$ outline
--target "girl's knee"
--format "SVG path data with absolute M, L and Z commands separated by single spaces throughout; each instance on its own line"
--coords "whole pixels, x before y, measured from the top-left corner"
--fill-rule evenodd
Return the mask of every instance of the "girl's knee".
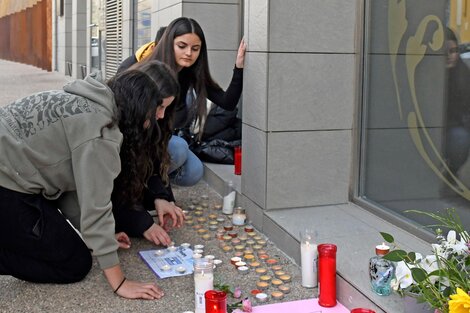
M 189 146 L 188 145 L 186 141 L 182 138 L 176 136 L 172 136 L 169 142 L 168 149 L 168 151 L 170 155 L 172 166 L 173 169 L 179 168 L 181 166 L 185 163 L 188 157 Z

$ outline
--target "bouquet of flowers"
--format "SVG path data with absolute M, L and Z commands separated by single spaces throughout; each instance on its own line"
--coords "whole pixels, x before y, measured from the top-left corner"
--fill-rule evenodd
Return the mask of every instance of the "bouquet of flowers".
M 448 209 L 444 215 L 413 210 L 407 211 L 426 215 L 436 220 L 437 224 L 428 226 L 435 228 L 437 243 L 431 245 L 431 253 L 423 257 L 419 252 L 407 252 L 398 248 L 392 235 L 381 232 L 382 237 L 394 248 L 383 258 L 396 262 L 395 278 L 392 282 L 392 288 L 401 295 L 410 294 L 415 294 L 420 302 L 426 302 L 439 313 L 470 313 L 470 237 L 468 233 L 463 227 L 460 219 L 453 209 Z M 443 236 L 442 227 L 448 229 L 447 236 Z

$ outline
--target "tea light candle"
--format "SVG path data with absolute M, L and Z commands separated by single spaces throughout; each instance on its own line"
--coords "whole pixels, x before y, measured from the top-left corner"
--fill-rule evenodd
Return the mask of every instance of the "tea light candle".
M 271 297 L 276 300 L 280 300 L 283 299 L 284 295 L 281 291 L 274 291 L 271 293 Z
M 204 214 L 203 213 L 202 211 L 195 211 L 194 214 L 195 216 L 200 217 Z
M 197 254 L 202 254 L 203 253 L 203 249 L 195 249 L 193 252 Z
M 224 230 L 227 231 L 232 231 L 233 229 L 233 225 L 229 224 L 225 224 L 224 226 Z
M 207 233 L 208 230 L 204 228 L 201 228 L 197 230 L 197 233 L 200 235 Z
M 249 268 L 246 266 L 241 266 L 237 268 L 237 269 L 239 273 L 244 275 L 248 273 L 249 272 Z
M 239 251 L 236 251 L 234 254 L 234 256 L 241 257 L 243 256 L 243 252 Z
M 155 250 L 155 255 L 160 256 L 164 255 L 165 254 L 165 250 L 163 249 L 158 249 L 160 250 Z
M 260 236 L 258 235 L 256 235 L 252 237 L 253 240 L 258 241 L 264 239 Z
M 238 234 L 236 231 L 232 230 L 233 231 L 229 231 L 228 234 L 231 238 L 236 238 Z
M 199 204 L 199 200 L 196 196 L 192 196 L 190 199 L 192 204 L 194 205 L 198 205 Z
M 255 250 L 258 250 L 262 248 L 262 246 L 257 244 L 256 244 L 251 247 Z
M 252 268 L 256 268 L 255 269 L 259 267 L 261 264 L 259 262 L 255 261 L 252 262 L 251 261 L 248 265 Z
M 390 247 L 386 245 L 385 244 L 385 243 L 380 244 L 382 245 L 377 245 L 376 248 L 376 254 L 384 255 L 388 253 L 390 249 Z
M 276 265 L 278 262 L 276 259 L 270 258 L 272 259 L 267 259 L 266 261 L 266 265 L 267 264 L 270 266 Z
M 214 265 L 218 266 L 219 265 L 223 263 L 222 260 L 218 259 L 214 259 L 213 261 Z
M 255 271 L 257 274 L 262 275 L 263 275 L 267 273 L 267 269 L 259 267 L 260 268 L 256 268 Z
M 277 287 L 283 284 L 283 281 L 279 279 L 272 279 L 271 283 L 272 285 Z
M 161 269 L 163 271 L 167 271 L 171 269 L 171 266 L 167 264 L 166 264 L 162 266 Z
M 207 201 L 203 201 L 202 203 L 201 201 L 201 206 L 204 208 L 208 208 L 209 206 L 208 202 Z
M 176 251 L 177 248 L 174 246 L 168 246 L 167 249 L 168 251 L 172 252 Z
M 286 274 L 284 275 L 279 276 L 279 280 L 280 279 L 284 282 L 290 282 L 291 280 L 291 276 Z
M 245 245 L 239 244 L 241 245 L 235 245 L 234 248 L 236 251 L 243 251 L 245 249 Z
M 208 195 L 204 194 L 203 193 L 200 197 L 201 200 L 204 201 L 208 201 L 209 197 Z
M 241 241 L 246 242 L 248 240 L 248 236 L 247 235 L 243 233 L 244 234 L 239 235 L 238 237 Z
M 250 232 L 247 232 L 247 234 L 249 237 L 253 237 L 257 236 L 257 233 L 254 231 Z
M 268 298 L 268 295 L 265 293 L 260 292 L 255 295 L 255 297 L 257 301 L 257 302 L 262 303 L 266 302 Z
M 208 218 L 212 220 L 216 220 L 214 221 L 217 222 L 216 218 L 217 220 L 217 215 L 213 213 L 212 213 L 208 215 Z
M 246 242 L 246 244 L 251 246 L 255 244 L 256 242 L 254 240 L 250 239 L 249 238 Z
M 264 254 L 268 254 L 266 250 L 262 249 L 258 250 L 257 251 L 258 256 L 259 255 Z
M 202 254 L 198 253 L 193 253 L 193 259 L 198 259 L 202 258 Z
M 225 234 L 225 232 L 223 231 L 217 231 L 216 236 L 217 239 L 220 240 L 224 240 L 224 238 L 223 238 Z
M 225 235 L 221 238 L 225 241 L 229 241 L 233 238 L 232 237 L 228 235 Z
M 235 238 L 231 239 L 231 244 L 235 246 L 240 244 L 241 242 L 242 241 L 238 238 Z
M 282 270 L 282 266 L 280 265 L 275 265 L 271 267 L 271 270 L 275 271 L 274 272 Z
M 206 255 L 203 257 L 210 261 L 214 260 L 215 258 L 215 256 L 213 255 Z
M 193 227 L 193 229 L 197 231 L 199 229 L 203 228 L 203 225 L 199 224 L 195 224 Z
M 249 262 L 253 261 L 255 260 L 255 256 L 251 254 L 245 254 L 244 257 L 245 260 Z
M 232 247 L 227 245 L 223 247 L 222 250 L 227 253 L 228 252 L 232 251 Z
M 260 281 L 256 283 L 257 288 L 261 290 L 266 290 L 269 286 L 268 282 L 264 281 Z
M 283 285 L 279 285 L 278 288 L 279 290 L 285 294 L 291 293 L 290 292 L 291 288 L 288 285 L 282 284 Z
M 221 223 L 225 221 L 226 220 L 222 217 L 217 217 L 216 220 L 218 223 Z
M 254 253 L 253 249 L 252 249 L 248 247 L 246 249 L 245 247 L 244 254 L 253 254 Z
M 262 275 L 259 277 L 260 281 L 267 281 L 265 282 L 271 281 L 272 277 L 268 275 Z
M 279 271 L 274 271 L 275 276 L 278 277 L 279 277 L 286 274 L 286 272 L 281 270 L 277 270 Z
M 187 209 L 189 211 L 194 211 L 195 209 L 195 205 L 192 205 L 192 204 L 188 206 Z
M 204 249 L 204 245 L 200 244 L 198 244 L 194 245 L 195 250 L 196 249 L 200 249 L 203 250 Z
M 264 246 L 262 247 L 266 246 L 267 242 L 264 240 L 258 240 L 257 243 L 259 245 Z
M 254 232 L 254 227 L 250 225 L 245 225 L 244 230 L 246 230 L 244 231 L 248 233 L 250 232 Z
M 250 294 L 254 296 L 255 296 L 259 293 L 261 293 L 261 290 L 258 289 L 254 289 L 250 291 Z
M 214 204 L 214 209 L 220 211 L 222 209 L 222 205 L 220 204 L 216 204 L 215 206 Z
M 182 247 L 185 249 L 186 249 L 190 247 L 190 243 L 182 243 L 181 246 Z
M 269 255 L 265 254 L 258 254 L 258 258 L 262 261 L 264 262 L 269 259 Z
M 231 264 L 233 265 L 237 264 L 236 263 L 241 261 L 241 258 L 239 257 L 232 257 L 230 260 Z
M 210 240 L 212 236 L 209 234 L 205 234 L 201 236 L 202 239 L 206 241 Z
M 214 231 L 216 231 L 218 229 L 217 225 L 209 225 L 208 229 L 209 227 L 209 230 Z
M 198 211 L 202 212 L 204 209 L 202 206 L 196 206 L 195 210 Z
M 196 219 L 198 220 L 197 221 L 200 223 L 205 223 L 207 219 L 204 217 L 200 217 Z
M 246 262 L 242 261 L 239 261 L 235 263 L 235 267 L 240 268 L 238 267 L 245 266 L 246 266 Z
M 186 220 L 185 220 L 184 224 L 185 222 L 185 224 L 190 226 L 194 224 L 194 221 L 192 219 L 188 219 Z
M 186 270 L 187 269 L 183 266 L 178 266 L 176 269 L 177 272 L 180 273 L 184 273 Z

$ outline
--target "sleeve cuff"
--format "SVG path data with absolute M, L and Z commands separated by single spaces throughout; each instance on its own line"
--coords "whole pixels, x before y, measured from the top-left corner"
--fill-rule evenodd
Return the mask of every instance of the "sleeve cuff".
M 111 268 L 112 267 L 119 264 L 119 260 L 118 256 L 117 251 L 114 251 L 107 254 L 97 256 L 98 263 L 100 268 L 103 269 Z

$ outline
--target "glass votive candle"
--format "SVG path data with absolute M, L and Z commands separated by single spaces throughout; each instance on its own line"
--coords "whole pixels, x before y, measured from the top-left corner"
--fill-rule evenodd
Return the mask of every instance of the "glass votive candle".
M 267 269 L 265 268 L 259 267 L 255 269 L 255 272 L 260 275 L 263 275 L 267 273 Z
M 279 271 L 274 271 L 274 275 L 279 278 L 281 276 L 286 274 L 286 272 L 281 270 L 277 270 Z
M 269 287 L 269 283 L 265 281 L 258 281 L 256 284 L 257 288 L 261 290 L 265 290 Z
M 271 293 L 271 297 L 276 300 L 280 300 L 283 299 L 284 295 L 281 291 L 274 291 Z
M 248 240 L 248 236 L 246 234 L 243 233 L 237 237 L 242 241 L 245 242 Z
M 252 248 L 248 247 L 246 247 L 244 251 L 244 254 L 253 254 L 254 252 Z
M 221 291 L 211 290 L 207 290 L 204 294 L 205 309 L 204 312 L 213 313 L 223 313 L 227 312 L 227 296 L 225 292 Z
M 259 255 L 264 254 L 268 254 L 266 250 L 264 249 L 259 249 L 261 250 L 257 250 L 257 254 Z
M 229 230 L 227 234 L 232 238 L 236 238 L 238 235 L 238 233 L 236 231 L 232 230 L 230 232 Z
M 251 262 L 255 260 L 255 256 L 251 254 L 246 254 L 245 253 L 244 258 L 247 262 Z
M 268 275 L 261 275 L 259 278 L 260 281 L 264 281 L 269 282 L 272 280 L 272 277 Z
M 247 264 L 252 268 L 256 269 L 257 268 L 262 264 L 258 263 L 260 262 L 254 261 Z
M 224 226 L 224 230 L 227 231 L 232 231 L 233 229 L 233 225 L 229 224 L 225 224 Z
M 289 286 L 285 284 L 281 284 L 283 285 L 279 285 L 278 288 L 279 290 L 285 294 L 286 294 L 290 293 L 291 289 L 290 286 Z
M 263 249 L 262 248 L 262 246 L 257 244 L 256 244 L 251 247 L 255 250 Z
M 271 268 L 271 270 L 275 272 L 278 271 L 282 270 L 283 269 L 281 265 L 277 264 L 279 265 L 273 265 Z
M 264 239 L 260 236 L 258 235 L 256 235 L 252 237 L 253 240 L 258 241 Z
M 276 265 L 278 262 L 278 260 L 271 258 L 269 259 L 267 259 L 266 262 L 267 265 L 270 266 Z
M 257 233 L 254 231 L 250 232 L 247 232 L 247 234 L 249 237 L 253 237 L 257 236 Z

